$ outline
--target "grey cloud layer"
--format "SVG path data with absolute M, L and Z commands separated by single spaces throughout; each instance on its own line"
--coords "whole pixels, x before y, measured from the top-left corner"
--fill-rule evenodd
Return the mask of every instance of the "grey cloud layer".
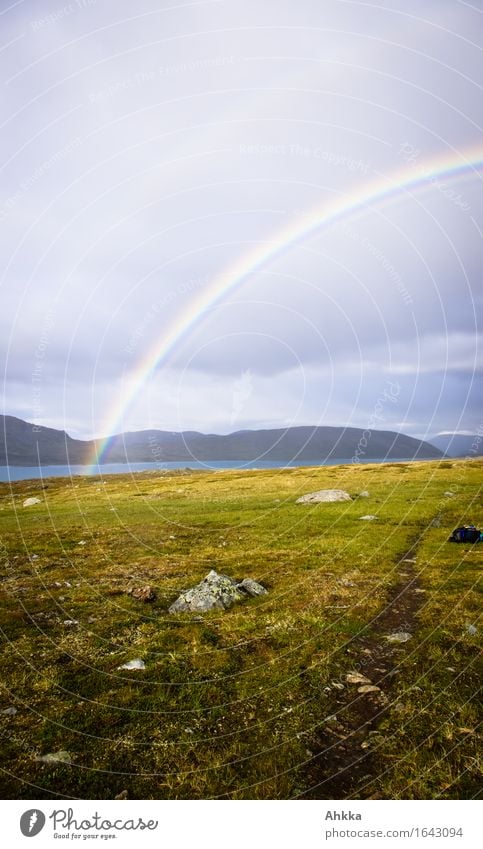
M 311 208 L 347 194 L 377 175 L 395 173 L 407 164 L 410 149 L 414 168 L 441 153 L 464 152 L 481 139 L 481 71 L 477 40 L 482 25 L 479 10 L 461 2 L 398 2 L 385 9 L 335 2 L 199 3 L 163 11 L 151 2 L 73 2 L 65 4 L 24 1 L 4 14 L 0 60 L 4 89 L 0 194 L 1 297 L 0 354 L 5 363 L 4 410 L 88 435 L 101 432 L 125 378 L 137 373 L 140 363 L 219 273 Z M 365 425 L 384 376 L 401 381 L 399 407 L 387 413 L 394 424 L 422 434 L 431 420 L 433 429 L 478 428 L 480 421 L 476 381 L 482 209 L 480 174 L 433 185 L 423 192 L 402 194 L 393 204 L 371 208 L 282 252 L 209 311 L 159 367 L 126 413 L 124 425 L 218 429 L 291 421 Z M 41 359 L 40 381 L 31 384 Z

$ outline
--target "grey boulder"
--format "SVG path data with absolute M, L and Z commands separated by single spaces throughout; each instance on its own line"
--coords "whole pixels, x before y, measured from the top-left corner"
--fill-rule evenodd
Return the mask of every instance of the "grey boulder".
M 266 594 L 267 590 L 261 585 L 251 579 L 247 578 L 242 581 L 238 581 L 225 575 L 218 574 L 215 570 L 211 570 L 205 578 L 198 584 L 190 589 L 183 592 L 169 608 L 168 613 L 176 613 L 196 611 L 205 612 L 212 610 L 226 610 L 234 604 L 243 600 L 250 596 L 254 597 Z
M 350 501 L 352 500 L 351 496 L 346 491 L 335 489 L 329 490 L 322 490 L 307 494 L 298 498 L 296 503 L 305 504 L 329 502 Z

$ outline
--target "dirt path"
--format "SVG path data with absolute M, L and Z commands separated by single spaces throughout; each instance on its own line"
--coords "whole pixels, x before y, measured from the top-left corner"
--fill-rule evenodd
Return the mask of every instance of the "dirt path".
M 405 652 L 410 650 L 411 642 L 391 642 L 385 638 L 390 634 L 414 634 L 416 614 L 424 601 L 424 593 L 418 585 L 415 567 L 415 560 L 418 544 L 417 539 L 403 557 L 398 560 L 399 580 L 389 593 L 385 607 L 373 621 L 370 632 L 350 644 L 354 659 L 352 670 L 369 681 L 354 685 L 341 681 L 334 721 L 325 724 L 311 744 L 315 757 L 307 777 L 308 789 L 301 798 L 314 799 L 346 799 L 357 793 L 358 788 L 375 777 L 376 771 L 371 745 L 371 740 L 389 707 L 393 680 L 398 674 L 397 668 Z M 371 692 L 359 693 L 358 686 L 374 686 L 380 689 Z

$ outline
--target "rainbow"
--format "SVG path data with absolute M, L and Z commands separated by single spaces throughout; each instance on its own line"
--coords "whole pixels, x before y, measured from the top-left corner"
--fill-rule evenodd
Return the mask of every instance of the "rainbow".
M 406 165 L 390 176 L 379 176 L 358 186 L 351 192 L 325 202 L 311 209 L 282 228 L 270 238 L 236 260 L 230 267 L 223 271 L 194 299 L 169 330 L 139 362 L 130 377 L 128 384 L 113 408 L 108 412 L 103 429 L 108 435 L 97 443 L 87 461 L 92 471 L 103 461 L 115 433 L 119 433 L 119 428 L 126 412 L 151 374 L 167 357 L 211 308 L 241 285 L 249 276 L 298 243 L 311 237 L 321 229 L 363 212 L 376 205 L 386 204 L 396 199 L 402 194 L 435 187 L 444 192 L 446 186 L 438 185 L 440 180 L 452 181 L 477 174 L 483 167 L 483 143 L 477 146 L 462 153 L 450 152 L 434 157 L 430 161 L 416 162 L 410 166 Z

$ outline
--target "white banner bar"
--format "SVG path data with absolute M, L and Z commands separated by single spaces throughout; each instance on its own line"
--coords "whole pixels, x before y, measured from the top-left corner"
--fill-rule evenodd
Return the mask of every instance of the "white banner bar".
M 2 828 L 2 845 L 6 847 L 60 847 L 72 844 L 121 847 L 171 847 L 205 849 L 296 849 L 359 847 L 423 849 L 434 847 L 463 847 L 473 849 L 481 843 L 476 821 L 480 803 L 475 801 L 265 801 L 63 801 L 0 801 Z

